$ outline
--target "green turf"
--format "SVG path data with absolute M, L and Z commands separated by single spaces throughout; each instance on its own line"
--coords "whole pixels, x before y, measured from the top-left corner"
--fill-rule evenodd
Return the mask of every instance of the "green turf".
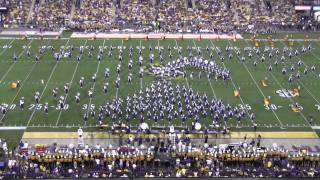
M 182 47 L 183 56 L 188 56 L 186 46 L 199 46 L 203 48 L 203 56 L 209 58 L 210 53 L 206 52 L 205 47 L 210 46 L 219 46 L 224 54 L 226 45 L 241 47 L 253 46 L 251 41 L 204 40 L 200 41 L 188 40 L 128 40 L 87 40 L 83 39 L 21 40 L 0 40 L 0 97 L 0 103 L 16 104 L 16 107 L 1 118 L 2 126 L 28 126 L 27 131 L 74 131 L 77 126 L 84 126 L 83 115 L 89 108 L 82 109 L 86 106 L 95 106 L 95 110 L 108 100 L 112 100 L 116 95 L 116 89 L 113 83 L 116 77 L 116 66 L 118 62 L 118 52 L 116 48 L 112 58 L 107 57 L 108 49 L 105 49 L 105 54 L 98 68 L 97 54 L 99 46 L 118 46 L 122 45 L 127 48 L 122 52 L 124 58 L 121 70 L 121 85 L 117 95 L 124 98 L 128 95 L 140 90 L 140 85 L 144 88 L 156 79 L 151 76 L 145 75 L 141 84 L 138 75 L 138 51 L 135 47 L 143 46 L 144 66 L 148 65 L 149 46 L 164 46 L 164 57 L 166 61 L 169 57 L 167 49 L 168 45 L 172 47 L 177 45 Z M 320 88 L 319 77 L 310 74 L 306 77 L 302 77 L 301 81 L 296 81 L 292 84 L 287 83 L 288 76 L 284 77 L 281 73 L 281 64 L 270 73 L 266 70 L 269 64 L 258 64 L 257 68 L 248 59 L 242 64 L 233 51 L 234 58 L 229 61 L 226 54 L 224 63 L 218 60 L 218 64 L 231 70 L 232 81 L 225 83 L 221 81 L 209 80 L 203 72 L 201 80 L 197 75 L 199 71 L 188 68 L 187 73 L 195 72 L 194 78 L 181 79 L 173 81 L 188 85 L 201 93 L 206 93 L 210 98 L 215 96 L 232 105 L 243 104 L 252 107 L 249 111 L 256 113 L 258 126 L 262 131 L 280 131 L 280 124 L 289 131 L 312 131 L 308 121 L 310 114 L 314 117 L 313 126 L 320 125 L 319 110 L 314 106 L 320 102 Z M 41 101 L 42 106 L 46 101 L 51 106 L 56 106 L 58 100 L 52 99 L 51 92 L 54 87 L 59 87 L 59 94 L 63 94 L 63 84 L 71 81 L 71 87 L 66 102 L 69 106 L 68 110 L 61 111 L 50 107 L 48 116 L 41 110 L 29 109 L 34 102 L 33 97 L 36 90 L 42 94 Z M 51 50 L 47 48 L 38 65 L 34 61 L 34 54 L 38 51 L 38 47 L 44 45 L 54 46 L 56 50 L 67 44 L 75 47 L 72 58 L 64 58 L 61 62 L 57 63 L 52 56 Z M 313 64 L 317 65 L 316 75 L 319 75 L 320 47 L 319 42 L 310 42 L 315 49 L 301 57 L 309 67 Z M 297 87 L 299 84 L 302 88 L 301 96 L 292 99 L 284 98 L 275 95 L 275 90 L 282 89 L 291 89 Z M 135 48 L 134 55 L 133 76 L 133 84 L 127 84 L 127 68 L 130 45 Z M 95 46 L 93 57 L 89 59 L 87 49 L 83 55 L 79 64 L 75 59 L 79 52 L 78 47 L 85 44 L 89 46 Z M 237 122 L 232 119 L 229 123 L 234 131 L 252 130 L 250 119 L 242 120 L 243 129 L 235 128 Z M 272 104 L 283 107 L 271 111 L 264 108 L 262 101 L 264 96 L 272 96 Z M 91 76 L 98 70 L 94 96 L 91 100 L 87 95 L 88 89 L 92 87 Z M 305 109 L 300 113 L 293 113 L 289 107 L 293 100 L 299 102 Z M 24 87 L 14 90 L 9 88 L 10 83 L 19 79 Z M 21 46 L 29 44 L 32 58 L 28 58 Z M 241 98 L 233 97 L 234 86 L 241 87 Z M 101 93 L 104 82 L 109 82 L 109 91 L 107 95 Z M 111 76 L 108 81 L 104 77 L 104 69 L 107 67 L 111 69 Z M 267 77 L 270 83 L 268 87 L 261 87 L 259 81 Z M 74 97 L 77 92 L 81 93 L 81 105 L 75 104 Z M 25 97 L 25 109 L 20 111 L 19 100 L 21 96 Z M 86 80 L 85 88 L 81 89 L 78 84 L 79 79 L 83 76 Z M 88 127 L 97 125 L 97 120 L 90 117 Z M 14 52 L 20 57 L 17 63 L 13 64 L 12 59 Z M 308 46 L 309 42 L 296 43 L 294 47 Z M 154 48 L 155 60 L 159 62 L 159 52 Z M 306 34 L 295 34 L 293 38 L 303 38 Z M 9 49 L 1 48 L 11 42 L 13 46 Z M 281 42 L 276 42 L 275 46 L 280 48 L 285 45 Z M 173 50 L 174 60 L 178 57 L 177 50 Z M 293 57 L 292 63 L 298 62 L 299 58 Z M 174 124 L 180 124 L 179 120 L 174 120 Z M 45 80 L 45 84 L 40 84 L 41 80 Z M 207 119 L 206 123 L 211 123 L 211 119 Z M 214 53 L 214 57 L 216 60 L 218 54 Z M 268 45 L 266 41 L 261 46 Z M 138 120 L 132 120 L 134 125 Z M 93 127 L 89 130 L 99 130 Z M 310 36 L 315 37 L 313 32 Z M 73 126 L 67 129 L 66 126 Z

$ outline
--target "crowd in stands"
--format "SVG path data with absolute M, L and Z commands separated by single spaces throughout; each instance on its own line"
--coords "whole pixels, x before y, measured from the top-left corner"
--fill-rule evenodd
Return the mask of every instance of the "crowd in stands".
M 30 18 L 30 24 L 38 27 L 42 27 L 46 29 L 59 29 L 65 22 L 69 17 L 70 16 L 71 8 L 71 4 L 69 0 L 46 0 L 42 1 L 40 0 L 36 0 L 35 3 L 35 7 L 33 11 L 32 10 L 33 15 Z
M 294 2 L 288 0 L 284 1 L 272 0 L 259 1 L 247 0 L 237 0 L 233 1 L 227 0 L 189 0 L 181 1 L 159 0 L 150 1 L 146 0 L 75 0 L 71 1 L 67 0 L 37 0 L 33 1 L 21 0 L 3 0 L 2 5 L 8 8 L 8 12 L 5 16 L 3 23 L 4 27 L 32 26 L 50 30 L 54 30 L 64 27 L 78 30 L 107 32 L 114 31 L 159 32 L 186 32 L 199 33 L 203 32 L 226 33 L 244 31 L 258 31 L 271 32 L 277 30 L 314 30 L 318 28 L 317 23 L 310 18 L 299 15 L 294 9 Z
M 271 147 L 265 147 L 261 146 L 260 137 L 251 140 L 244 138 L 241 143 L 226 145 L 219 145 L 211 144 L 205 139 L 203 144 L 197 143 L 186 137 L 180 137 L 176 136 L 176 139 L 145 138 L 137 137 L 136 138 L 130 137 L 127 142 L 115 147 L 111 145 L 103 147 L 99 144 L 92 147 L 88 145 L 75 145 L 59 146 L 56 144 L 49 146 L 38 144 L 34 146 L 21 142 L 17 152 L 10 155 L 6 155 L 5 166 L 0 172 L 0 178 L 91 178 L 116 177 L 302 177 L 320 177 L 320 155 L 302 148 L 298 151 L 289 151 L 275 144 Z
M 4 15 L 3 21 L 4 27 L 17 26 L 21 26 L 25 24 L 26 22 L 29 11 L 30 5 L 28 0 L 5 0 L 1 2 L 2 7 L 7 7 L 8 11 L 7 15 L 5 17 Z

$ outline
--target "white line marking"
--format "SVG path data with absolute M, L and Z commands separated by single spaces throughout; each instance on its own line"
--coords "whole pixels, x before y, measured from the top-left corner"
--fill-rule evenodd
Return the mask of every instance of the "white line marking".
M 49 83 L 56 69 L 56 68 L 58 65 L 60 61 L 56 61 L 56 63 L 50 74 L 48 79 L 43 90 L 42 91 L 41 96 L 40 94 L 39 101 L 40 101 L 43 95 L 46 90 Z M 30 123 L 33 117 L 35 112 L 36 112 L 36 107 L 35 107 L 30 117 L 29 118 L 27 125 L 27 128 Z M 65 45 L 66 46 L 68 45 L 69 41 L 70 40 L 68 40 Z M 37 104 L 36 105 L 37 107 Z
M 230 74 L 230 79 L 235 90 L 239 89 L 237 88 L 233 79 L 231 75 Z M 241 94 L 239 97 L 241 102 L 243 106 L 244 107 L 245 107 L 245 104 L 242 97 L 241 98 Z M 215 46 L 211 40 L 210 41 L 211 45 L 215 48 L 214 49 L 216 52 L 217 54 L 217 50 Z M 248 108 L 243 108 L 246 110 L 248 116 L 250 116 L 250 114 L 248 110 L 246 109 Z M 222 62 L 223 65 L 226 70 L 227 68 L 224 62 Z
M 13 62 L 10 66 L 6 72 L 0 80 L 0 83 L 3 81 L 12 69 L 16 63 L 17 62 Z M 26 49 L 22 49 L 24 50 L 19 54 L 18 59 L 21 57 L 26 50 L 28 48 L 24 48 Z M 29 42 L 27 45 L 28 47 L 33 41 L 33 39 L 30 41 Z
M 119 88 L 117 88 L 116 91 L 116 100 L 118 98 L 118 94 Z M 123 47 L 123 41 L 122 39 L 121 47 Z M 141 45 L 141 39 L 140 41 L 140 47 Z M 120 76 L 119 74 L 118 76 Z
M 214 89 L 210 80 L 208 76 L 209 73 L 207 71 L 207 78 L 212 92 L 215 99 L 217 99 L 217 97 L 215 93 Z M 194 40 L 193 41 L 194 46 L 196 46 L 196 44 Z
M 263 97 L 264 98 L 266 97 L 259 86 L 251 73 L 248 68 L 245 64 L 242 64 L 245 68 L 249 74 L 254 83 Z M 272 108 L 271 109 L 276 118 L 280 124 L 282 126 L 279 128 L 283 128 L 284 127 L 282 122 L 280 120 L 278 116 Z M 230 42 L 230 40 L 228 40 L 228 42 L 231 46 L 232 44 Z M 239 57 L 236 55 L 235 55 L 238 59 L 239 60 L 241 61 Z M 235 49 L 232 50 L 235 52 Z
M 190 87 L 188 81 L 188 76 L 187 78 L 188 74 L 187 74 L 184 79 L 185 79 L 186 84 L 189 90 Z M 177 53 L 179 50 L 179 46 L 177 40 L 175 40 L 175 41 L 177 48 Z M 185 67 L 183 65 L 183 69 L 186 74 L 186 72 Z M 178 55 L 179 57 L 179 54 Z
M 4 48 L 0 54 L 0 56 L 6 52 L 9 48 L 6 48 L 5 50 Z M 11 40 L 8 46 L 12 46 L 10 45 L 16 40 L 14 39 L 12 40 Z
M 70 82 L 69 81 L 70 86 L 70 90 L 72 85 L 76 72 L 77 72 L 80 61 L 78 61 L 76 67 L 74 71 Z M 55 125 L 56 126 L 57 126 L 61 117 L 61 115 L 63 110 L 61 108 Z M 69 92 L 66 96 L 64 100 L 64 105 L 66 101 L 68 96 L 70 93 L 70 91 Z M 85 47 L 86 45 L 88 40 L 86 40 L 84 44 Z M 84 53 L 80 55 L 80 59 L 81 58 Z
M 143 78 L 140 78 L 140 90 L 142 90 L 143 86 Z M 142 42 L 140 39 L 140 47 L 139 47 L 142 52 Z M 139 70 L 140 72 L 140 67 Z M 140 56 L 140 55 L 139 54 L 139 56 Z M 116 94 L 117 94 L 117 93 L 116 92 Z M 116 95 L 116 97 L 117 97 L 117 96 Z
M 86 113 L 88 114 L 90 109 L 91 103 L 93 98 L 91 96 L 89 102 Z M 100 61 L 98 61 L 98 62 L 97 68 L 95 73 L 97 76 L 100 68 Z M 93 83 L 92 90 L 94 93 L 95 84 L 96 86 L 96 81 Z M 105 44 L 105 39 L 103 42 L 103 46 L 102 44 L 103 48 Z
M 21 84 L 21 86 L 19 87 L 17 92 L 14 97 L 10 103 L 9 107 L 13 104 L 15 100 L 24 86 L 25 83 L 29 78 L 34 69 L 38 63 L 36 62 L 35 62 L 31 69 L 28 73 L 26 77 Z M 2 122 L 5 117 L 5 115 L 9 113 L 8 111 L 1 119 L 0 122 Z M 49 43 L 51 41 L 48 41 L 48 45 Z

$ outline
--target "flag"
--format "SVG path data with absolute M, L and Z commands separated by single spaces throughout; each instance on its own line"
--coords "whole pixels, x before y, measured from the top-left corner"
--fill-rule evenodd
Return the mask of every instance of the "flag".
M 234 95 L 235 97 L 239 97 L 240 95 L 240 91 L 238 90 L 234 90 Z
M 265 97 L 263 101 L 265 106 L 269 106 L 271 103 L 269 98 Z
M 293 106 L 291 107 L 293 112 L 300 112 L 300 108 L 295 106 Z
M 16 82 L 12 82 L 10 85 L 10 86 L 12 89 L 16 89 L 17 87 L 17 83 Z
M 258 48 L 260 47 L 260 45 L 258 41 L 255 41 L 255 47 Z
M 268 85 L 268 80 L 264 79 L 260 81 L 260 82 L 263 87 L 267 87 Z
M 289 47 L 290 45 L 292 47 L 294 44 L 293 40 L 292 42 L 291 40 L 289 43 Z
M 270 47 L 274 48 L 275 44 L 274 46 L 274 41 L 270 40 L 269 43 Z
M 294 96 L 300 96 L 300 89 L 298 88 L 294 88 L 293 91 Z

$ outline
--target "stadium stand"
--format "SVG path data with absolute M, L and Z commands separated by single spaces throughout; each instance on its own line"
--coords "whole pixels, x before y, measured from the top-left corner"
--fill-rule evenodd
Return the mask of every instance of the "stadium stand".
M 277 29 L 284 30 L 311 30 L 319 27 L 315 21 L 297 13 L 294 8 L 294 2 L 290 1 L 279 1 L 273 0 L 263 1 L 241 0 L 229 1 L 215 0 L 193 1 L 177 1 L 161 0 L 157 1 L 135 0 L 108 1 L 96 0 L 73 1 L 61 0 L 57 1 L 47 0 L 37 0 L 33 3 L 23 0 L 15 1 L 7 0 L 2 3 L 9 9 L 9 13 L 5 14 L 4 27 L 10 28 L 24 25 L 51 30 L 63 27 L 94 32 L 97 31 L 104 32 L 117 31 L 152 32 L 186 32 L 199 33 L 204 32 L 227 33 L 235 31 L 239 32 L 256 31 L 272 32 Z
M 129 138 L 126 145 L 118 146 L 113 146 L 103 147 L 99 144 L 92 147 L 88 145 L 63 145 L 59 146 L 55 144 L 48 146 L 42 144 L 30 145 L 26 142 L 21 142 L 18 150 L 14 153 L 8 153 L 8 149 L 5 149 L 5 140 L 1 142 L 8 164 L 7 168 L 1 168 L 0 177 L 5 179 L 12 178 L 94 178 L 117 177 L 299 177 L 303 178 L 308 177 L 320 177 L 320 159 L 319 154 L 308 152 L 308 150 L 303 148 L 296 151 L 289 151 L 276 145 L 269 147 L 260 146 L 260 139 L 250 141 L 245 138 L 241 143 L 235 144 L 231 144 L 217 145 L 205 143 L 201 145 L 194 145 L 189 138 L 183 138 L 177 139 L 177 143 L 168 139 L 151 139 Z
M 26 23 L 26 19 L 29 11 L 29 2 L 26 0 L 7 0 L 2 3 L 5 7 L 7 7 L 9 12 L 8 13 L 5 17 L 4 22 L 4 27 L 17 27 Z

